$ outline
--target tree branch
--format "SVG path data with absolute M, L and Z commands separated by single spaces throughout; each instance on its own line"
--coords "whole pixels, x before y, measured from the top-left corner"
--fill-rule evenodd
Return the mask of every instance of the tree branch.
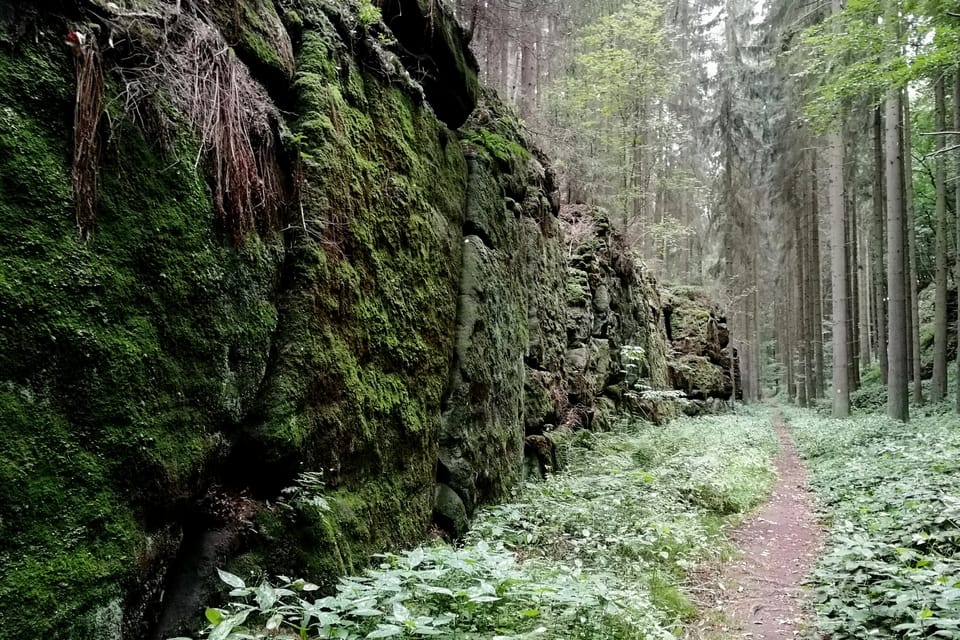
M 960 144 L 957 144 L 950 146 L 931 153 L 927 154 L 926 158 L 930 158 L 935 157 L 942 154 L 960 149 Z

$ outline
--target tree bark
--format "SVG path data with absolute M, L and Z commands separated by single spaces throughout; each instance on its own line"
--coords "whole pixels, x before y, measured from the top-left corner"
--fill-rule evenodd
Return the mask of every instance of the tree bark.
M 809 335 L 808 326 L 809 322 L 808 301 L 808 279 L 806 274 L 808 269 L 807 246 L 806 237 L 804 233 L 804 221 L 805 215 L 794 216 L 794 227 L 793 232 L 796 257 L 795 281 L 796 303 L 795 313 L 797 320 L 796 326 L 797 370 L 797 394 L 798 404 L 802 407 L 808 406 L 810 395 L 810 378 L 812 374 L 809 355 Z M 806 201 L 800 210 L 806 211 Z
M 811 153 L 811 203 L 809 208 L 810 216 L 805 229 L 808 246 L 808 293 L 810 297 L 810 323 L 814 365 L 813 398 L 823 398 L 825 377 L 823 333 L 823 291 L 821 273 L 819 196 L 817 152 Z
M 850 411 L 848 365 L 848 324 L 846 228 L 844 193 L 844 151 L 840 123 L 836 122 L 833 130 L 828 135 L 830 224 L 832 307 L 833 390 L 832 401 L 832 415 L 837 418 L 848 417 Z
M 883 144 L 883 122 L 881 108 L 877 107 L 874 114 L 874 154 L 873 217 L 873 223 L 871 227 L 871 259 L 873 274 L 873 291 L 876 345 L 876 349 L 881 371 L 882 381 L 886 386 L 888 378 L 886 294 L 885 235 L 884 192 L 885 178 Z
M 788 271 L 785 277 L 787 283 L 784 288 L 785 296 L 786 315 L 784 319 L 784 325 L 785 335 L 783 356 L 785 371 L 785 386 L 790 403 L 795 401 L 794 351 L 795 315 L 793 301 L 792 272 Z
M 955 250 L 956 269 L 954 281 L 957 285 L 958 293 L 957 315 L 955 329 L 957 336 L 956 362 L 957 372 L 957 388 L 955 398 L 955 410 L 960 413 L 960 154 L 956 154 L 954 165 L 954 197 L 955 231 L 956 235 Z M 960 132 L 960 68 L 955 71 L 953 78 L 953 119 L 953 130 Z M 960 147 L 960 133 L 953 136 L 953 144 Z
M 805 289 L 805 283 L 806 279 L 803 274 L 805 270 L 805 249 L 801 240 L 802 236 L 797 232 L 797 256 L 796 283 L 795 287 L 797 304 L 796 308 L 797 324 L 797 365 L 799 370 L 797 378 L 797 398 L 799 406 L 807 407 L 809 403 L 809 377 L 811 373 L 809 365 L 807 321 L 808 319 Z M 799 219 L 797 223 L 799 230 Z
M 861 258 L 858 265 L 860 306 L 860 358 L 862 366 L 867 367 L 872 365 L 871 342 L 872 338 L 872 318 L 873 314 L 872 307 L 871 285 L 872 279 L 872 268 L 870 262 L 869 239 L 868 234 L 864 234 L 862 223 L 858 229 L 858 253 Z
M 946 159 L 943 151 L 946 145 L 945 135 L 936 135 L 935 140 L 935 252 L 934 342 L 933 359 L 933 374 L 931 382 L 931 403 L 938 403 L 946 397 L 947 387 L 947 222 L 946 203 Z M 941 73 L 934 81 L 935 122 L 934 127 L 936 131 L 946 131 L 944 79 Z
M 537 61 L 536 44 L 538 39 L 537 32 L 539 25 L 536 14 L 533 0 L 524 0 L 521 11 L 522 11 L 521 19 L 523 26 L 521 38 L 521 116 L 527 123 L 531 123 L 536 114 L 537 94 Z
M 845 195 L 846 211 L 846 237 L 845 250 L 846 254 L 847 298 L 847 320 L 849 391 L 856 391 L 860 385 L 858 341 L 859 343 L 859 316 L 857 266 L 858 261 L 857 246 L 857 235 L 856 231 L 857 219 L 856 199 L 851 185 L 855 184 L 855 174 L 850 170 L 844 181 L 848 191 Z
M 904 227 L 902 171 L 902 153 L 899 130 L 901 119 L 900 89 L 895 87 L 888 90 L 885 101 L 885 123 L 886 127 L 885 146 L 887 221 L 887 246 L 888 258 L 887 273 L 889 308 L 888 313 L 888 385 L 887 413 L 894 420 L 909 421 L 908 393 L 907 330 L 905 283 Z M 896 37 L 899 18 L 898 3 L 894 0 L 888 0 L 887 16 L 888 27 Z
M 908 253 L 909 266 L 907 275 L 908 279 L 909 313 L 911 327 L 912 389 L 911 394 L 913 402 L 919 405 L 923 402 L 920 336 L 919 301 L 916 228 L 914 212 L 913 172 L 910 105 L 909 93 L 904 91 L 903 127 L 905 194 Z

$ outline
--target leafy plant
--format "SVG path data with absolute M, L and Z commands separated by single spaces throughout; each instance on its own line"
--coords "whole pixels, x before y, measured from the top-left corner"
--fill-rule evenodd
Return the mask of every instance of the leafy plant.
M 818 628 L 833 639 L 874 637 L 879 638 L 928 637 L 960 639 L 960 433 L 945 418 L 934 416 L 903 424 L 873 414 L 842 422 L 816 417 L 807 412 L 791 411 L 788 416 L 799 444 L 813 471 L 813 483 L 830 527 L 828 548 L 812 577 Z
M 293 485 L 282 490 L 282 497 L 279 502 L 280 505 L 292 508 L 307 506 L 312 506 L 323 512 L 329 511 L 330 507 L 323 495 L 325 485 L 323 481 L 323 472 L 303 472 L 296 477 Z

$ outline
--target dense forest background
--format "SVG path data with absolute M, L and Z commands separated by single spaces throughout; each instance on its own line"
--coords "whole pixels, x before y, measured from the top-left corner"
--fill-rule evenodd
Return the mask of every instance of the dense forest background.
M 456 8 L 469 30 L 485 81 L 516 105 L 527 128 L 558 161 L 565 199 L 600 204 L 619 223 L 645 261 L 663 281 L 706 284 L 727 306 L 743 368 L 743 397 L 758 401 L 764 392 L 785 394 L 804 405 L 823 397 L 832 373 L 834 415 L 847 415 L 851 402 L 883 404 L 876 392 L 857 394 L 864 376 L 888 383 L 888 413 L 900 419 L 908 417 L 908 402 L 939 401 L 947 397 L 948 359 L 954 358 L 959 226 L 955 224 L 960 178 L 960 71 L 960 6 L 943 1 L 747 2 L 742 0 L 593 2 L 530 0 L 459 0 Z

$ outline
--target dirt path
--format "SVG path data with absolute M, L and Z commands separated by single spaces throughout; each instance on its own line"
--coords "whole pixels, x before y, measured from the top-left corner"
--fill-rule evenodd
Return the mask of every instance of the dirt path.
M 738 527 L 732 535 L 742 553 L 738 559 L 722 569 L 719 582 L 724 587 L 715 591 L 714 611 L 721 612 L 724 629 L 714 629 L 706 637 L 731 636 L 759 640 L 793 638 L 799 634 L 802 614 L 799 603 L 801 584 L 815 562 L 823 536 L 814 513 L 812 497 L 807 488 L 805 467 L 781 418 L 778 413 L 775 418 L 775 429 L 780 443 L 780 452 L 775 463 L 777 481 L 769 501 L 748 520 Z

